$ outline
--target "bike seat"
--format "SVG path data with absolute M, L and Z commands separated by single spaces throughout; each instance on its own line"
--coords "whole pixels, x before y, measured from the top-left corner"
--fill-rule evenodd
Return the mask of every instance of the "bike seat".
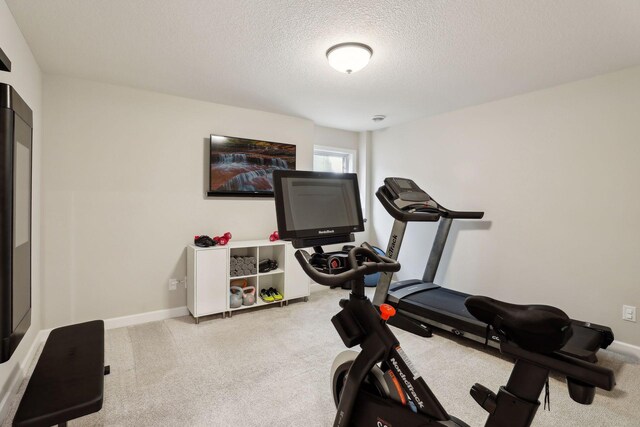
M 543 305 L 519 305 L 507 303 L 483 296 L 470 296 L 465 301 L 465 305 L 470 313 L 479 320 L 491 325 L 495 330 L 502 334 L 510 341 L 522 348 L 529 351 L 546 354 L 551 353 L 562 348 L 572 335 L 571 320 L 562 310 L 551 306 Z

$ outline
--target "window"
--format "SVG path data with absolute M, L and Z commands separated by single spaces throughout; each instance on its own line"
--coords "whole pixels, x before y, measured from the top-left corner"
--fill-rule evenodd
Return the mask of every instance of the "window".
M 314 156 L 313 167 L 314 171 L 344 173 L 351 173 L 355 172 L 355 150 L 321 146 L 316 145 L 314 148 Z

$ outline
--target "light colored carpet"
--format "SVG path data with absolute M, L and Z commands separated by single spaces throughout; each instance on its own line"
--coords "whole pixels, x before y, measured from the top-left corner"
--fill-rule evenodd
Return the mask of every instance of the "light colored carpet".
M 72 426 L 272 426 L 331 426 L 335 409 L 329 389 L 329 372 L 333 357 L 345 348 L 330 322 L 330 318 L 339 310 L 338 301 L 348 293 L 313 285 L 309 301 L 255 311 L 236 313 L 231 319 L 211 318 L 196 325 L 190 316 L 106 331 L 106 362 L 111 365 L 111 374 L 106 377 L 104 406 L 101 412 L 70 422 Z M 452 340 L 439 335 L 426 339 L 395 329 L 404 349 L 448 412 L 474 426 L 484 425 L 486 414 L 468 395 L 472 383 L 479 382 L 495 391 L 507 381 L 512 365 L 495 351 L 487 350 L 465 340 Z M 615 370 L 618 384 L 614 392 L 598 392 L 593 406 L 582 406 L 570 400 L 563 381 L 557 377 L 551 380 L 551 412 L 539 410 L 534 426 L 640 426 L 640 364 L 615 353 L 600 351 L 601 362 Z M 17 398 L 5 426 L 9 426 L 17 405 Z

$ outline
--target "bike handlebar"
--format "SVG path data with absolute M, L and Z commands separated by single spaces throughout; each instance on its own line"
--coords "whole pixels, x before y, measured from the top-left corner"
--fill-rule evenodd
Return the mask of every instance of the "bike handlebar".
M 294 255 L 307 275 L 317 283 L 328 286 L 338 286 L 349 281 L 363 277 L 366 275 L 379 272 L 395 272 L 399 271 L 401 267 L 399 263 L 385 256 L 377 254 L 368 243 L 363 243 L 362 247 L 356 247 L 350 250 L 348 254 L 348 261 L 351 268 L 347 271 L 337 274 L 327 274 L 319 271 L 309 263 L 311 257 L 305 250 L 297 250 Z M 366 261 L 358 266 L 357 255 L 363 255 L 366 259 L 374 261 Z

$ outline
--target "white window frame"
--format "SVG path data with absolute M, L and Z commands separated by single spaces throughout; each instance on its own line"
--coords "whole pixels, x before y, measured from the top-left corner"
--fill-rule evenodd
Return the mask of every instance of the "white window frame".
M 346 172 L 351 173 L 357 173 L 357 151 L 355 150 L 338 147 L 325 146 L 319 145 L 314 145 L 314 172 L 315 170 L 315 158 L 316 154 L 323 155 L 321 154 L 330 155 L 338 155 L 343 156 L 347 163 L 347 164 L 342 167 L 346 166 Z

